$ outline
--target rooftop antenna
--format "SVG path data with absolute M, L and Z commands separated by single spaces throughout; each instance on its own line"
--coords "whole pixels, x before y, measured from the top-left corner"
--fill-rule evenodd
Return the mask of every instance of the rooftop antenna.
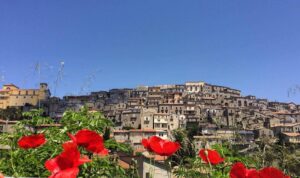
M 41 69 L 40 62 L 37 62 L 35 66 L 35 71 L 39 72 L 38 73 L 38 81 L 40 85 L 41 82 Z M 38 104 L 40 110 L 40 97 L 38 97 Z
M 79 95 L 80 94 L 84 94 L 86 90 L 86 93 L 96 78 L 96 73 L 101 71 L 99 70 L 95 70 L 97 71 L 94 71 L 88 75 L 87 79 L 83 84 L 80 89 Z
M 60 65 L 57 75 L 56 80 L 54 82 L 54 96 L 56 95 L 56 91 L 59 84 L 59 82 L 60 82 L 62 81 L 64 68 L 65 63 L 64 61 L 60 61 Z
M 4 75 L 5 71 L 3 70 L 1 70 L 0 77 L 0 83 L 5 82 L 5 73 Z
M 22 82 L 22 86 L 26 85 L 27 83 L 28 78 L 33 77 L 36 72 L 36 70 L 37 64 L 32 64 L 34 65 L 30 65 L 29 68 L 28 72 L 24 75 L 24 78 Z
M 289 88 L 287 92 L 288 97 L 290 97 L 296 95 L 298 91 L 299 93 L 300 89 L 300 86 L 299 85 L 295 85 L 295 86 Z

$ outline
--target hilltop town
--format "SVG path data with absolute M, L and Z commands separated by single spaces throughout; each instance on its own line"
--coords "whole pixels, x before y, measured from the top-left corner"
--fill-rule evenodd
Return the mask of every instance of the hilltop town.
M 169 138 L 172 130 L 180 128 L 196 131 L 194 137 L 197 147 L 201 147 L 216 143 L 227 141 L 238 144 L 248 144 L 263 138 L 268 138 L 274 142 L 279 141 L 285 143 L 300 144 L 300 105 L 293 103 L 273 102 L 266 99 L 260 99 L 253 96 L 242 96 L 240 90 L 234 89 L 229 87 L 214 85 L 203 82 L 186 82 L 185 84 L 171 85 L 145 86 L 141 86 L 133 88 L 112 89 L 108 91 L 102 91 L 92 92 L 88 95 L 74 96 L 65 96 L 62 98 L 52 97 L 47 85 L 48 84 L 42 83 L 39 89 L 21 89 L 12 84 L 4 85 L 2 90 L 0 90 L 0 108 L 2 109 L 18 107 L 27 110 L 38 107 L 43 109 L 45 114 L 56 120 L 60 119 L 65 111 L 69 109 L 77 111 L 83 106 L 87 107 L 90 111 L 101 111 L 105 117 L 109 119 L 115 123 L 113 134 L 118 141 L 130 143 L 134 148 L 138 149 L 141 147 L 140 140 L 143 136 L 158 135 L 164 138 Z M 6 127 L 2 126 L 2 130 Z M 235 137 L 238 133 L 239 137 Z

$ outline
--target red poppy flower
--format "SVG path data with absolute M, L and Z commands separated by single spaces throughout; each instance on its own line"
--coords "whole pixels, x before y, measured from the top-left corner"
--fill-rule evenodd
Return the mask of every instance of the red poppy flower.
M 239 162 L 237 163 L 235 163 L 232 167 L 230 173 L 230 178 L 260 178 L 259 173 L 259 172 L 254 169 L 247 169 L 243 163 Z
M 290 177 L 283 174 L 282 171 L 272 167 L 263 168 L 262 170 L 258 171 L 254 169 L 247 169 L 243 163 L 239 162 L 233 165 L 230 172 L 230 178 L 290 178 Z
M 102 136 L 95 132 L 87 129 L 83 129 L 83 130 L 78 131 L 75 136 L 69 134 L 70 138 L 74 141 L 79 145 L 85 147 L 85 149 L 91 152 L 101 155 L 106 155 L 108 154 L 108 150 L 104 147 L 103 138 Z
M 284 173 L 276 168 L 272 167 L 267 167 L 265 168 L 264 168 L 261 170 L 259 172 L 261 178 L 291 178 L 288 176 L 284 175 Z
M 77 148 L 77 144 L 73 142 L 67 142 L 63 144 L 63 147 L 64 151 L 59 155 L 54 158 L 47 161 L 46 160 L 45 167 L 53 174 L 48 178 L 76 178 L 77 174 L 78 174 L 79 170 L 78 166 L 87 162 L 88 162 L 92 161 L 85 157 L 81 158 L 80 157 L 80 153 Z
M 1 172 L 0 174 L 0 178 L 4 178 L 4 176 Z
M 209 163 L 213 165 L 219 164 L 220 163 L 224 161 L 224 157 L 223 159 L 218 152 L 214 150 L 207 149 L 203 149 L 199 151 L 199 156 L 205 163 Z
M 166 140 L 160 139 L 162 138 L 155 136 L 153 136 L 148 139 L 144 139 L 143 138 L 142 143 L 147 150 L 154 152 L 159 155 L 164 156 L 170 156 L 176 152 L 180 147 L 180 145 L 178 142 L 174 142 Z
M 44 134 L 39 134 L 35 135 L 23 136 L 18 142 L 19 147 L 23 148 L 24 149 L 35 148 L 40 146 L 44 144 L 46 141 Z
M 142 144 L 144 147 L 146 149 L 151 152 L 152 152 L 152 150 L 150 146 L 150 143 L 148 139 L 142 139 Z

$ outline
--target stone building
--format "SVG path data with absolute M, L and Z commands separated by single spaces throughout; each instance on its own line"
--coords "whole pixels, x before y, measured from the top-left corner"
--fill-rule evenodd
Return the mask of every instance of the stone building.
M 284 132 L 282 134 L 282 139 L 283 143 L 298 144 L 300 144 L 300 135 L 299 131 L 298 133 L 294 133 Z
M 187 82 L 183 84 L 169 85 L 141 86 L 131 89 L 126 88 L 120 89 L 112 89 L 108 91 L 103 91 L 93 92 L 89 95 L 75 96 L 66 96 L 62 99 L 54 98 L 39 103 L 48 108 L 47 112 L 52 117 L 57 118 L 67 109 L 79 110 L 83 106 L 87 106 L 89 110 L 101 111 L 105 117 L 113 121 L 118 129 L 127 128 L 161 130 L 168 133 L 172 130 L 179 128 L 187 128 L 198 127 L 198 132 L 201 130 L 211 131 L 213 125 L 215 129 L 225 129 L 229 130 L 240 129 L 248 129 L 247 132 L 240 132 L 243 137 L 255 135 L 256 140 L 262 137 L 277 137 L 283 133 L 297 133 L 300 129 L 297 124 L 300 123 L 300 106 L 294 103 L 270 102 L 266 99 L 259 99 L 252 95 L 242 96 L 241 91 L 229 87 L 214 85 L 203 82 Z M 7 89 L 16 90 L 19 88 L 11 85 L 6 85 L 0 92 L 0 108 L 5 106 L 10 103 L 6 101 L 9 93 Z M 17 105 L 21 105 L 28 102 L 19 101 Z M 216 139 L 219 137 L 209 138 Z
M 121 115 L 122 119 L 122 125 L 123 129 L 125 127 L 139 129 L 141 128 L 141 122 L 140 113 L 140 109 L 130 109 L 123 111 Z
M 0 91 L 0 109 L 5 109 L 9 107 L 21 107 L 26 105 L 35 106 L 39 106 L 41 102 L 47 100 L 50 96 L 51 94 L 47 84 L 45 83 L 41 83 L 39 89 L 20 89 L 20 88 L 13 84 L 9 84 L 3 85 L 2 89 Z
M 168 134 L 167 132 L 162 130 L 144 129 L 132 129 L 130 130 L 114 130 L 113 132 L 113 136 L 116 140 L 118 142 L 127 143 L 131 145 L 136 150 L 140 150 L 144 148 L 141 143 L 143 138 L 148 138 L 152 136 L 157 136 L 162 138 L 163 139 L 168 139 Z
M 279 124 L 272 127 L 271 128 L 273 131 L 275 136 L 278 136 L 279 134 L 284 132 L 289 133 L 299 133 L 300 131 L 300 123 L 286 123 L 284 124 Z
M 185 89 L 186 92 L 189 93 L 196 93 L 204 91 L 203 90 L 203 86 L 206 84 L 203 82 L 186 82 L 185 85 L 186 88 Z

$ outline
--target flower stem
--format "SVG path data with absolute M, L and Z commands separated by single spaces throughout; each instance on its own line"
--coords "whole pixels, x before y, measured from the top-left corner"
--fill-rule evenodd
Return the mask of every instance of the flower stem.
M 16 177 L 20 177 L 18 175 L 18 173 L 15 168 L 13 160 L 13 141 L 11 141 L 10 148 L 10 160 L 11 166 L 13 170 L 13 175 L 16 175 Z

